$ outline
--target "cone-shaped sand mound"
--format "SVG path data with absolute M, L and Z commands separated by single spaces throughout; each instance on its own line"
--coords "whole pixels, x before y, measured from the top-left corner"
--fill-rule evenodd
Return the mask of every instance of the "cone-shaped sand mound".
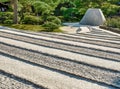
M 85 25 L 89 25 L 98 26 L 103 24 L 106 20 L 101 10 L 102 9 L 88 9 L 84 16 L 80 22 L 80 24 Z

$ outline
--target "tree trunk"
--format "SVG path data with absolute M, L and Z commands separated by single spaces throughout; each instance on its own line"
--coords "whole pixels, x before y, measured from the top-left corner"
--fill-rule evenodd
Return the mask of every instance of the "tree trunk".
M 14 13 L 14 17 L 13 20 L 14 24 L 18 24 L 18 10 L 17 12 L 18 5 L 17 7 L 18 0 L 13 0 L 13 7 L 14 5 L 13 9 Z

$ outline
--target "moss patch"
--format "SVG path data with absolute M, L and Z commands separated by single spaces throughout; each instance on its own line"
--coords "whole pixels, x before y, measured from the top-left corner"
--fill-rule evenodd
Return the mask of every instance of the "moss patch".
M 32 31 L 37 32 L 52 32 L 50 31 L 47 31 L 49 30 L 44 27 L 40 25 L 33 25 L 19 24 L 2 24 L 0 25 L 4 26 L 17 29 L 24 30 Z M 56 29 L 52 30 L 53 33 L 54 32 L 63 32 L 63 31 L 59 29 Z

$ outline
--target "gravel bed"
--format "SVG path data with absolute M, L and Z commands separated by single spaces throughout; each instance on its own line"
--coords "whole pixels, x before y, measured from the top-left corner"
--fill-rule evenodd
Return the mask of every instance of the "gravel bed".
M 105 31 L 94 28 L 90 28 L 92 29 L 91 32 L 94 32 L 92 31 L 97 32 L 105 32 Z M 108 34 L 110 34 L 109 32 Z
M 0 70 L 0 89 L 46 89 L 42 87 L 41 87 L 30 82 L 24 79 L 22 79 L 18 77 L 13 75 Z
M 75 36 L 73 35 L 78 36 L 78 39 L 80 36 L 92 38 L 107 39 L 106 40 L 108 39 L 109 40 L 115 40 L 115 41 L 119 40 L 120 42 L 120 37 L 115 35 L 106 36 L 104 35 L 95 34 L 83 33 L 80 33 L 76 34 L 68 34 L 66 35 L 71 35 Z M 42 34 L 43 36 L 43 33 L 49 35 L 53 35 L 51 36 L 58 35 L 56 36 L 60 35 L 59 36 L 61 35 L 57 33 L 58 34 L 54 33 L 50 33 L 46 32 L 41 33 L 40 31 L 40 33 L 30 32 L 24 32 L 27 33 L 36 34 L 37 35 Z M 66 37 L 70 38 L 68 37 L 72 38 L 74 37 L 68 36 L 64 36 Z M 65 34 L 67 33 L 62 33 Z M 21 30 L 20 32 L 22 32 Z M 62 34 L 61 36 L 63 36 Z M 45 36 L 46 36 L 46 35 L 45 34 Z M 77 38 L 77 37 L 76 36 L 76 38 Z
M 107 32 L 103 31 L 104 30 L 99 30 L 95 28 L 90 28 L 93 30 L 91 32 L 102 32 L 106 34 L 107 35 L 113 36 L 113 37 L 117 38 L 117 35 Z M 37 33 L 35 32 L 30 32 L 23 30 L 22 31 L 20 30 L 13 29 L 15 30 L 11 29 L 8 29 L 11 30 L 20 32 L 33 33 Z M 48 35 L 48 32 L 44 32 L 42 33 L 47 33 Z M 79 33 L 82 34 L 86 34 L 84 33 Z M 89 33 L 90 33 L 90 32 L 86 32 Z M 37 34 L 39 34 L 38 32 Z M 40 33 L 41 33 L 41 32 L 40 31 Z M 50 33 L 50 32 L 49 31 L 49 33 Z M 68 34 L 68 33 L 67 32 L 67 34 Z M 92 34 L 91 33 L 91 35 L 92 35 Z M 94 35 L 94 34 L 93 33 L 93 35 Z M 101 34 L 101 36 L 102 36 L 102 35 Z
M 116 35 L 112 34 L 114 37 L 101 36 L 92 34 L 86 34 L 80 33 L 78 34 L 70 34 L 70 35 L 83 36 L 83 37 L 96 38 L 104 39 L 108 40 L 106 39 L 111 40 L 120 41 L 120 37 L 119 37 Z M 9 30 L 18 32 L 30 34 L 37 35 L 41 34 L 41 31 L 40 33 L 36 32 L 38 33 L 29 31 L 15 29 L 14 29 L 3 27 L 7 30 Z M 45 33 L 48 35 L 52 34 L 53 36 L 53 34 L 56 35 L 54 33 L 46 32 L 42 32 L 42 34 Z M 102 31 L 100 30 L 96 29 L 98 30 L 94 30 L 97 31 Z M 65 34 L 67 33 L 62 33 Z M 95 29 L 94 27 L 93 29 Z M 108 33 L 107 31 L 106 33 Z M 109 34 L 110 34 L 110 33 L 109 32 Z
M 73 35 L 86 37 L 92 38 L 96 38 L 109 40 L 120 41 L 120 37 L 109 37 L 104 35 L 100 36 L 101 35 L 88 34 L 75 34 Z
M 108 47 L 119 48 L 120 50 L 120 44 L 119 43 L 107 42 L 103 41 L 99 41 L 95 40 L 97 41 L 93 40 L 89 40 L 91 39 L 87 40 L 83 38 L 80 38 L 68 36 L 65 36 L 61 35 L 63 36 L 56 34 L 49 34 L 51 33 L 47 34 L 39 33 L 40 34 L 35 33 L 38 35 L 46 37 L 55 38 L 66 40 L 71 41 L 80 42 L 84 43 L 97 45 L 102 46 Z M 120 37 L 119 40 L 120 42 Z
M 109 36 L 110 37 L 111 36 L 116 37 L 116 36 L 103 32 L 96 32 L 92 31 L 94 32 L 90 32 L 86 34 L 92 34 L 99 35 L 103 36 L 101 35 L 105 36 Z
M 120 89 L 120 83 L 119 85 L 120 77 L 120 72 L 117 72 L 111 71 L 107 69 L 102 69 L 98 67 L 87 65 L 83 63 L 80 63 L 69 61 L 69 59 L 61 58 L 47 54 L 42 53 L 31 50 L 27 50 L 27 49 L 20 48 L 10 45 L 4 44 L 0 44 L 0 51 L 4 53 L 9 54 L 16 57 L 21 58 L 21 60 L 25 60 L 29 62 L 31 62 L 44 66 L 49 67 L 55 69 L 59 71 L 62 71 L 72 74 L 85 78 L 89 80 L 93 80 L 92 81 L 101 83 L 114 86 L 115 87 L 119 87 Z
M 10 56 L 11 55 L 3 54 L 1 53 L 0 55 L 2 59 L 0 59 L 1 62 L 0 63 L 1 66 L 0 69 L 7 71 L 8 71 L 8 72 L 20 77 L 21 78 L 29 80 L 35 83 L 35 84 L 39 84 L 48 88 L 49 89 L 116 89 L 116 88 L 109 86 L 101 84 L 95 83 L 97 82 L 92 82 L 82 78 L 78 77 L 71 76 L 70 74 L 66 73 L 62 74 L 64 73 L 59 73 L 59 72 L 38 66 L 37 66 L 34 64 L 28 63 L 18 60 L 18 58 Z
M 46 33 L 42 33 L 40 34 L 44 34 L 48 35 L 46 34 L 51 35 L 57 35 L 66 37 L 70 38 L 81 39 L 87 40 L 91 40 L 96 42 L 97 41 L 111 43 L 109 44 L 114 44 L 115 43 L 120 44 L 120 41 L 117 41 L 113 39 L 113 40 L 102 39 L 98 38 L 93 38 L 82 36 L 78 36 L 71 34 L 67 34 L 63 33 L 65 34 L 61 33 L 48 33 L 50 34 Z M 39 34 L 39 33 L 38 32 L 38 34 Z M 108 38 L 108 37 L 107 36 L 107 38 Z
M 108 36 L 111 37 L 109 36 L 116 37 L 118 36 L 108 33 L 107 33 L 103 31 L 99 32 L 95 31 L 92 31 L 88 33 L 84 33 L 87 34 L 91 34 L 95 35 L 99 35 L 103 36 L 101 35 L 106 36 Z
M 103 39 L 99 38 L 97 38 L 97 36 L 93 38 L 87 37 L 88 36 L 84 37 L 86 36 L 80 36 L 82 33 L 79 35 L 72 34 L 68 34 L 62 33 L 63 34 L 55 33 L 34 33 L 38 35 L 41 34 L 45 36 L 47 36 L 45 35 L 49 36 L 53 35 L 54 37 L 54 35 L 59 36 L 70 38 L 74 39 L 72 38 L 77 39 L 81 39 L 88 40 L 92 41 L 90 40 L 95 41 L 106 42 L 107 41 L 107 43 L 111 43 L 118 43 L 116 42 L 116 38 L 110 36 L 110 37 L 108 36 L 106 37 L 112 39 L 110 40 L 109 41 L 109 42 L 108 41 L 107 39 L 104 39 L 105 37 Z M 118 40 L 120 41 L 120 38 L 117 39 Z
M 36 44 L 42 46 L 54 48 L 68 51 L 76 53 L 84 54 L 85 55 L 92 56 L 105 59 L 107 60 L 111 60 L 120 62 L 120 54 L 118 53 L 104 51 L 95 49 L 93 49 L 85 47 L 82 47 L 78 46 L 80 47 L 69 45 L 70 44 L 65 44 L 61 43 L 53 42 L 47 40 L 39 39 L 31 38 L 26 36 L 25 38 L 25 36 L 21 36 L 12 34 L 4 33 L 4 31 L 1 35 L 0 33 L 1 36 L 8 37 L 12 39 L 14 39 L 27 42 L 30 43 Z
M 104 26 L 100 26 L 100 28 L 106 30 L 114 32 L 118 34 L 120 34 L 120 29 L 119 28 L 115 28 L 109 27 L 102 25 Z
M 113 36 L 117 36 L 117 35 L 110 33 L 100 30 L 93 28 L 91 29 L 93 30 L 89 33 L 94 33 L 100 35 L 98 34 L 103 35 Z
M 57 34 L 52 35 L 54 34 L 51 35 L 47 34 L 48 35 L 44 34 L 41 34 L 40 32 L 39 36 L 42 36 L 54 38 L 65 40 L 71 41 L 80 42 L 84 43 L 97 45 L 102 46 L 108 47 L 119 48 L 120 50 L 120 44 L 115 43 L 117 44 L 113 43 L 100 41 L 88 40 L 82 38 L 78 38 L 74 37 L 76 38 L 72 37 L 61 36 Z

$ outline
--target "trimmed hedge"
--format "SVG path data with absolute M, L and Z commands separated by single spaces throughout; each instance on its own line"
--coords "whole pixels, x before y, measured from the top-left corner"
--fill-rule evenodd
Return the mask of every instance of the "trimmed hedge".
M 43 24 L 43 26 L 46 30 L 47 32 L 51 32 L 55 29 L 58 29 L 59 27 L 60 26 L 52 22 L 47 22 Z
M 6 20 L 2 23 L 7 24 L 13 24 L 13 20 Z
M 48 18 L 47 16 L 47 21 L 50 22 L 54 23 L 58 25 L 61 25 L 61 20 L 57 17 L 53 16 L 49 16 Z
M 114 17 L 108 18 L 106 23 L 104 24 L 107 26 L 115 28 L 120 28 L 120 17 L 116 17 L 118 16 Z
M 22 21 L 23 24 L 29 24 L 36 25 L 40 25 L 44 22 L 43 21 L 40 17 L 29 15 L 28 15 L 24 17 Z
M 13 17 L 13 13 L 11 12 L 0 12 L 0 23 L 3 23 L 1 24 L 6 23 L 12 23 Z

